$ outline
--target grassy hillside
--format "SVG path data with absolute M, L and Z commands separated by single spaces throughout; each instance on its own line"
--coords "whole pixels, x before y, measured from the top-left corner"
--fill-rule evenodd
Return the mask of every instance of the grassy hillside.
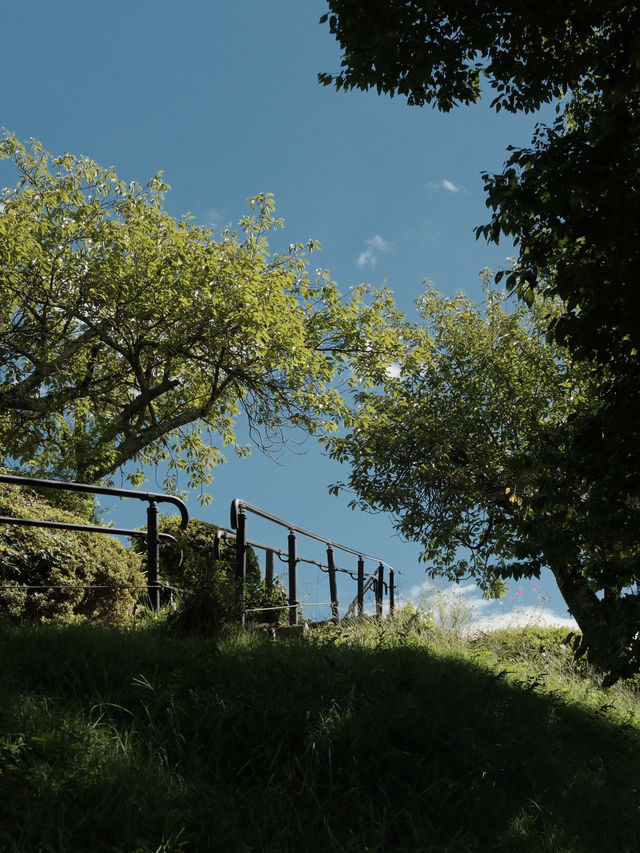
M 156 625 L 129 631 L 84 626 L 0 629 L 3 676 L 0 685 L 0 849 L 4 851 L 297 851 L 554 851 L 636 851 L 640 834 L 640 699 L 633 684 L 602 691 L 588 671 L 576 672 L 561 632 L 528 629 L 467 642 L 433 630 L 418 617 L 313 631 L 308 641 L 289 642 L 247 632 L 216 641 L 179 637 Z

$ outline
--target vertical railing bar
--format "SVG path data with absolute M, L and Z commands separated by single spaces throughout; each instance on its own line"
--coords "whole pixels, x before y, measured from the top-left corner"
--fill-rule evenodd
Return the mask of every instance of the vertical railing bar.
M 271 592 L 273 590 L 274 572 L 274 552 L 268 548 L 265 553 L 265 588 L 267 592 Z
M 395 574 L 394 570 L 390 568 L 389 571 L 389 610 L 391 615 L 393 615 L 395 610 L 395 589 L 394 578 Z
M 327 561 L 329 578 L 330 592 L 330 598 L 332 615 L 332 619 L 337 622 L 339 619 L 339 605 L 337 591 L 337 576 L 334 558 L 334 553 L 333 549 L 330 545 L 327 549 Z
M 384 568 L 382 564 L 379 564 L 376 588 L 376 615 L 378 619 L 382 619 L 383 605 L 384 581 Z
M 247 550 L 246 541 L 246 525 L 247 517 L 244 508 L 240 507 L 237 517 L 237 522 L 235 548 L 235 571 L 236 591 L 242 616 L 241 619 L 243 626 L 245 622 L 244 604 L 245 600 L 246 562 L 246 554 Z
M 359 618 L 363 615 L 364 605 L 364 561 L 362 557 L 358 557 L 358 564 L 357 587 L 357 609 Z
M 289 587 L 289 621 L 290 625 L 294 625 L 298 624 L 298 614 L 297 599 L 298 595 L 297 588 L 297 546 L 295 533 L 291 531 L 288 537 L 288 551 Z
M 149 503 L 147 510 L 147 584 L 149 600 L 151 609 L 155 612 L 159 612 L 160 608 L 159 560 L 159 511 L 156 503 L 152 499 Z

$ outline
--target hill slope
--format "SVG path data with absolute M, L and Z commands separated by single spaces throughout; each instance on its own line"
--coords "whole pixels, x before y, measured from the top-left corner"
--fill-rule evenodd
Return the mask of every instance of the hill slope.
M 0 629 L 3 671 L 0 687 L 0 849 L 7 851 L 297 851 L 490 851 L 636 851 L 639 834 L 640 702 L 632 686 L 602 691 L 589 673 L 577 673 L 559 632 L 534 630 L 465 641 L 435 631 L 417 613 L 409 618 L 313 631 L 308 642 L 270 642 L 261 634 L 242 633 L 217 641 L 175 637 L 157 625 L 129 631 L 84 626 Z

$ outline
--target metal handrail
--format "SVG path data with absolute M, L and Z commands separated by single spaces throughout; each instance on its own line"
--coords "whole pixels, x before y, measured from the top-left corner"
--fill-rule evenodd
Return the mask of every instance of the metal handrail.
M 21 486 L 34 487 L 40 489 L 46 488 L 135 499 L 148 502 L 146 531 L 49 521 L 8 517 L 0 517 L 0 523 L 99 533 L 109 535 L 124 535 L 145 538 L 147 542 L 147 586 L 151 608 L 156 611 L 160 610 L 159 546 L 161 541 L 176 541 L 172 535 L 159 532 L 158 503 L 169 503 L 177 507 L 181 515 L 180 530 L 185 530 L 190 519 L 187 508 L 183 501 L 176 496 L 150 492 L 140 492 L 135 490 L 68 482 L 0 473 L 0 482 Z
M 270 513 L 239 498 L 235 498 L 232 502 L 230 512 L 230 522 L 232 529 L 236 530 L 236 576 L 239 586 L 243 590 L 246 573 L 246 547 L 251 543 L 246 534 L 246 517 L 249 512 L 289 530 L 287 555 L 289 581 L 288 585 L 289 603 L 289 624 L 297 624 L 297 563 L 308 562 L 318 565 L 323 571 L 325 566 L 328 570 L 332 613 L 334 620 L 339 619 L 336 574 L 340 570 L 335 565 L 333 553 L 334 548 L 358 557 L 357 576 L 348 571 L 358 581 L 358 594 L 356 600 L 359 613 L 363 613 L 363 599 L 365 591 L 373 587 L 376 592 L 376 612 L 382 616 L 382 598 L 384 589 L 388 588 L 390 611 L 394 611 L 394 581 L 395 571 L 392 566 L 384 561 L 314 533 Z M 296 532 L 321 543 L 327 547 L 327 563 L 323 564 L 314 560 L 307 560 L 297 556 Z M 256 543 L 257 547 L 264 548 L 268 556 L 266 575 L 268 580 L 274 576 L 272 562 L 274 553 L 283 554 L 281 551 Z M 365 582 L 364 567 L 365 559 L 377 563 L 377 569 Z M 384 584 L 383 577 L 385 565 L 389 572 L 389 584 Z
M 135 490 L 60 481 L 14 475 L 0 474 L 0 481 L 23 486 L 34 486 L 38 488 L 48 488 L 80 492 L 85 493 L 111 495 L 117 497 L 132 498 L 149 502 L 159 503 L 166 502 L 171 503 L 177 507 L 181 514 L 181 530 L 186 529 L 189 521 L 189 516 L 187 508 L 183 501 L 178 497 L 161 493 L 143 492 Z
M 291 532 L 299 533 L 324 544 L 328 547 L 335 548 L 363 559 L 372 561 L 387 567 L 393 570 L 393 566 L 378 558 L 335 542 L 291 523 L 267 512 L 239 498 L 237 498 L 232 501 L 230 520 L 232 529 L 237 529 L 237 517 L 242 508 L 256 515 L 286 528 Z
M 17 524 L 24 526 L 28 526 L 66 530 L 92 532 L 110 535 L 123 535 L 146 539 L 148 534 L 146 530 L 115 528 L 90 525 L 68 523 L 0 516 L 0 523 Z M 177 541 L 175 537 L 167 533 L 159 532 L 158 536 L 161 541 Z

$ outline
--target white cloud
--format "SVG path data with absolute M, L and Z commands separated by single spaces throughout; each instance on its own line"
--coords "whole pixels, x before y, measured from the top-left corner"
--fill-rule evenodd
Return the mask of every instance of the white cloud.
M 387 253 L 391 248 L 390 244 L 386 241 L 379 234 L 366 241 L 367 248 L 360 252 L 356 262 L 359 267 L 368 266 L 375 268 L 378 258 L 383 254 Z
M 446 190 L 446 191 L 454 194 L 462 191 L 466 193 L 466 191 L 462 185 L 458 185 L 447 179 L 443 179 L 438 182 L 428 182 L 427 187 L 432 190 Z
M 209 209 L 206 214 L 206 222 L 209 227 L 217 226 L 221 224 L 225 215 L 226 215 L 224 211 L 215 209 Z
M 470 636 L 508 628 L 523 628 L 532 626 L 551 627 L 561 627 L 570 630 L 579 630 L 576 621 L 568 615 L 559 615 L 541 603 L 529 606 L 518 606 L 513 604 L 515 595 L 499 600 L 482 598 L 480 590 L 472 583 L 458 586 L 454 584 L 446 585 L 426 579 L 422 584 L 413 587 L 406 597 L 402 597 L 401 605 L 409 601 L 433 611 L 437 618 L 444 624 L 457 622 L 460 630 Z
M 509 628 L 524 628 L 532 626 L 549 627 L 562 627 L 571 630 L 579 630 L 578 626 L 574 619 L 568 616 L 559 616 L 551 611 L 537 606 L 531 606 L 516 609 L 517 610 L 500 614 L 476 618 L 469 627 L 469 634 L 474 635 Z

